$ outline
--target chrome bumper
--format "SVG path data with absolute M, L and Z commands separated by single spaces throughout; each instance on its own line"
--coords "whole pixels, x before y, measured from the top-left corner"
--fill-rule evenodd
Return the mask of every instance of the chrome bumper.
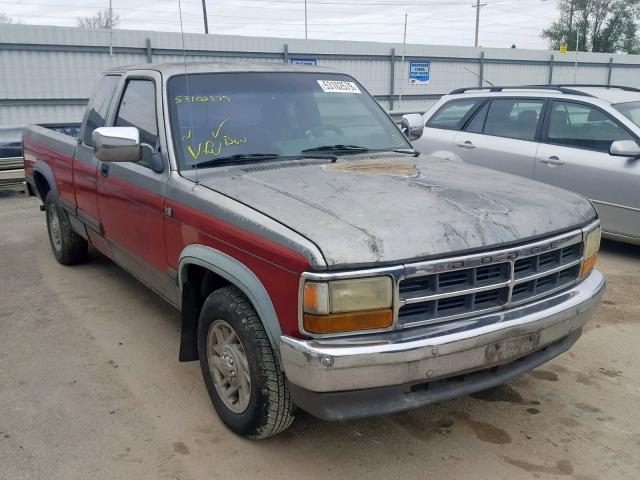
M 423 383 L 509 363 L 561 340 L 573 333 L 578 334 L 597 308 L 605 289 L 605 278 L 599 271 L 593 271 L 586 279 L 562 292 L 524 306 L 447 324 L 341 339 L 301 340 L 285 336 L 281 337 L 280 351 L 283 365 L 288 381 L 298 387 L 311 392 L 340 392 L 415 383 Z

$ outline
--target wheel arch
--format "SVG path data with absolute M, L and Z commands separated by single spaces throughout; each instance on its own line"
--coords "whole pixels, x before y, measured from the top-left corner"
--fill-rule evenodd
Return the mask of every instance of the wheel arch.
M 35 165 L 33 171 L 33 180 L 36 190 L 44 204 L 47 195 L 50 191 L 57 197 L 58 195 L 57 186 L 53 172 L 48 164 L 40 160 L 38 160 Z
M 189 268 L 195 266 L 205 269 L 226 282 L 239 288 L 246 296 L 256 311 L 265 329 L 274 352 L 279 352 L 279 340 L 282 334 L 281 326 L 271 299 L 265 287 L 251 269 L 231 256 L 205 245 L 194 244 L 185 247 L 180 256 L 178 271 L 178 283 L 181 294 L 183 315 L 182 328 L 182 342 L 190 341 L 193 333 L 184 331 L 195 326 L 189 323 L 194 321 L 195 311 L 191 305 L 185 305 L 185 295 L 184 288 L 189 280 Z M 194 355 L 183 354 L 183 346 L 181 342 L 181 361 L 195 360 Z M 190 338 L 185 339 L 185 333 Z M 195 323 L 197 328 L 197 317 Z M 196 309 L 199 315 L 199 308 Z

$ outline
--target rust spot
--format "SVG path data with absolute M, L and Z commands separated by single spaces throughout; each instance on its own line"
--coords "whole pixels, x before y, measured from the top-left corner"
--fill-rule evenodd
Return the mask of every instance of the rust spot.
M 508 463 L 521 469 L 531 473 L 544 473 L 554 475 L 571 475 L 573 472 L 573 466 L 569 460 L 561 460 L 557 461 L 555 466 L 550 466 L 534 464 L 532 463 L 503 456 L 502 458 Z
M 345 163 L 333 163 L 324 167 L 325 171 L 362 174 L 371 175 L 386 175 L 391 176 L 414 177 L 418 177 L 418 171 L 415 163 L 407 161 L 397 160 L 364 160 Z
M 620 376 L 622 375 L 622 371 L 614 369 L 609 369 L 601 367 L 598 369 L 600 373 L 611 378 L 615 378 Z
M 589 413 L 600 413 L 601 409 L 592 405 L 585 403 L 581 402 L 575 403 L 575 407 L 582 411 Z
M 472 398 L 479 400 L 491 402 L 507 402 L 517 404 L 521 404 L 525 402 L 521 394 L 516 390 L 508 385 L 504 384 L 496 387 L 470 394 Z
M 508 432 L 489 423 L 476 420 L 464 413 L 457 413 L 456 416 L 463 420 L 472 430 L 478 439 L 484 442 L 500 445 L 511 443 L 511 437 Z
M 529 371 L 529 375 L 541 380 L 552 381 L 557 381 L 559 380 L 558 375 L 554 372 L 546 370 L 534 370 L 530 372 Z
M 173 443 L 173 448 L 174 452 L 175 452 L 182 455 L 189 455 L 190 451 L 186 444 L 185 443 L 180 441 L 181 442 L 177 442 Z
M 577 373 L 576 378 L 577 382 L 587 386 L 597 386 L 599 385 L 595 379 L 595 378 L 592 374 Z

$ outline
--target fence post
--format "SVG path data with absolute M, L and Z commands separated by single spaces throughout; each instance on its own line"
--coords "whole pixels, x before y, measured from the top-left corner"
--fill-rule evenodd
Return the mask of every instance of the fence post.
M 479 78 L 479 87 L 481 88 L 483 87 L 484 79 L 484 70 L 485 52 L 481 52 L 480 57 L 479 63 L 480 67 Z
M 289 55 L 288 48 L 288 44 L 284 44 L 283 55 L 284 63 L 288 63 L 289 61 Z
M 145 43 L 146 47 L 146 51 L 147 63 L 152 63 L 152 51 L 151 42 L 150 38 L 146 38 Z
M 553 79 L 554 63 L 555 57 L 553 54 L 550 56 L 549 69 L 549 77 L 548 84 L 551 85 L 553 84 Z
M 612 82 L 613 65 L 614 59 L 613 57 L 610 57 L 610 60 L 608 68 L 608 76 L 607 85 L 610 86 Z
M 392 48 L 390 58 L 390 87 L 389 106 L 389 110 L 393 110 L 394 106 L 394 100 L 395 66 L 395 48 Z

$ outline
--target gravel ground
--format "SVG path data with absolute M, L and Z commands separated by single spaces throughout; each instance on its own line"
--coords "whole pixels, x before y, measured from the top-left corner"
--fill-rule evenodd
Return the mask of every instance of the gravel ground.
M 637 367 L 640 355 L 640 248 L 606 241 L 598 264 L 609 280 L 605 301 L 572 351 L 509 384 L 478 394 L 410 412 L 344 423 L 326 423 L 304 414 L 286 433 L 261 443 L 244 440 L 228 432 L 215 415 L 203 385 L 197 363 L 178 364 L 179 313 L 109 260 L 96 255 L 88 264 L 70 268 L 56 263 L 49 249 L 44 220 L 36 199 L 4 195 L 0 202 L 0 479 L 187 479 L 222 478 L 245 479 L 334 478 L 547 479 L 606 480 L 640 478 L 640 371 Z

